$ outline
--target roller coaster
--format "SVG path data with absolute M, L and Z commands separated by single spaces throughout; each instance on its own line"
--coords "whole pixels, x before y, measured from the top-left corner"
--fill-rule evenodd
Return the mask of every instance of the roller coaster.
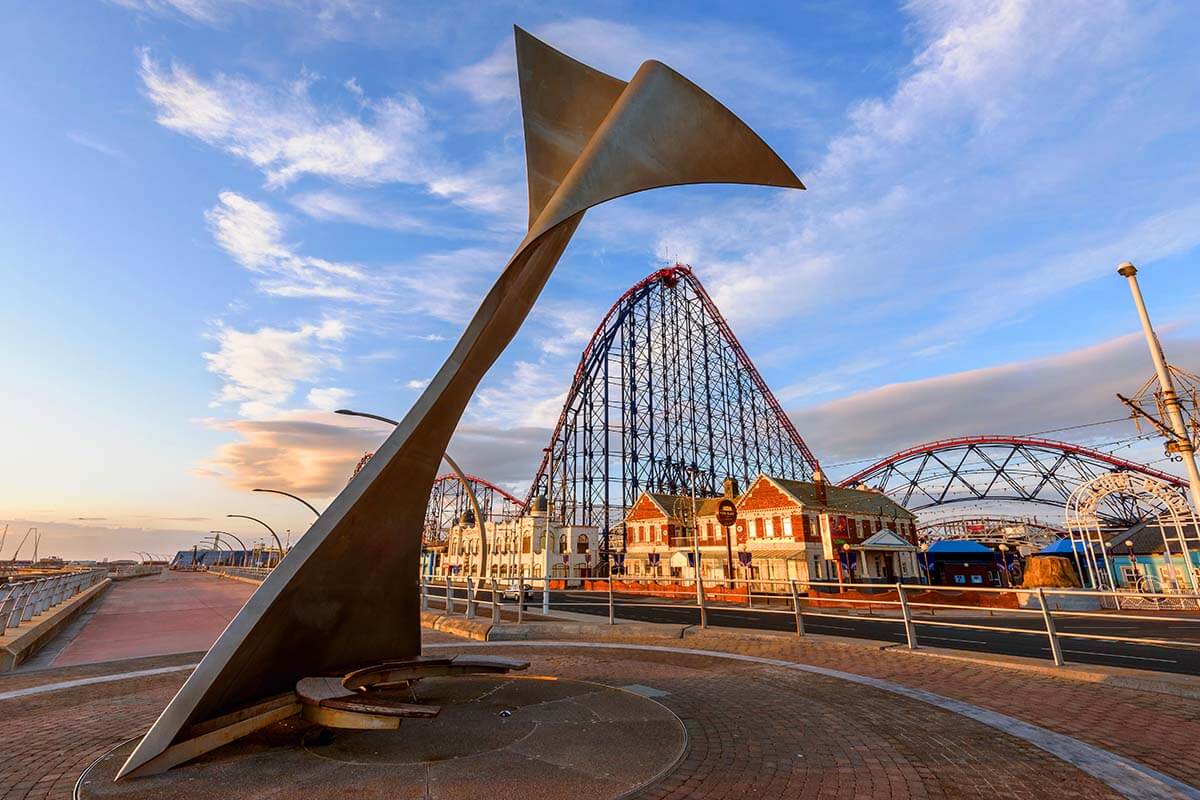
M 841 486 L 865 485 L 884 492 L 913 512 L 959 503 L 986 501 L 1010 503 L 1019 502 L 1064 508 L 1073 489 L 1105 472 L 1126 471 L 1161 479 L 1176 487 L 1187 487 L 1182 478 L 1096 450 L 1065 442 L 1021 436 L 973 436 L 930 442 L 902 450 L 863 469 L 843 480 Z M 1097 512 L 1109 526 L 1127 528 L 1143 520 L 1145 511 L 1134 498 L 1116 495 L 1108 498 Z
M 525 502 L 547 496 L 552 513 L 563 523 L 598 527 L 603 538 L 615 529 L 641 492 L 718 494 L 726 477 L 746 486 L 760 471 L 790 479 L 808 479 L 819 465 L 690 267 L 678 263 L 647 276 L 622 295 L 603 318 L 581 355 L 562 411 Z
M 515 516 L 543 500 L 558 523 L 598 527 L 602 536 L 601 559 L 609 547 L 619 548 L 620 520 L 642 491 L 707 496 L 719 494 L 725 478 L 735 478 L 743 488 L 760 472 L 791 479 L 808 479 L 820 467 L 691 268 L 680 264 L 653 272 L 627 290 L 608 310 L 581 354 L 560 415 L 524 502 L 483 478 L 469 478 L 489 519 Z M 1052 539 L 1060 530 L 1052 524 L 1025 526 L 1020 534 L 1005 531 L 1030 520 L 1010 516 L 1014 502 L 1062 509 L 1074 488 L 1108 471 L 1126 471 L 1158 478 L 1180 488 L 1186 484 L 1179 477 L 1081 445 L 1027 436 L 996 435 L 953 438 L 916 445 L 886 457 L 841 481 L 841 485 L 878 488 L 912 511 L 928 511 L 965 503 L 1007 505 L 999 510 L 972 510 L 984 537 L 1028 539 L 1030 544 Z M 433 487 L 426 519 L 426 541 L 437 543 L 470 506 L 460 483 L 444 474 Z M 1148 515 L 1135 498 L 1112 496 L 1099 511 L 1104 522 L 1111 527 L 1130 527 Z M 928 538 L 960 537 L 968 528 L 944 524 L 925 513 Z

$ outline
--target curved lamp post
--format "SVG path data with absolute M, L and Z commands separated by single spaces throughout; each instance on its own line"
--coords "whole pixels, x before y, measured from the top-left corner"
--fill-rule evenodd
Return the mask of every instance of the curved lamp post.
M 206 545 L 212 544 L 215 550 L 220 554 L 222 546 L 230 551 L 232 563 L 233 547 L 227 542 L 221 541 L 219 535 L 214 535 L 211 542 L 207 539 L 202 540 L 202 543 Z M 229 566 L 233 566 L 231 562 Z
M 261 525 L 269 531 L 274 539 L 280 554 L 280 559 L 282 559 L 284 554 L 284 550 L 280 541 L 276 533 L 268 524 L 261 520 L 252 516 L 237 514 L 226 514 L 227 518 L 239 518 L 253 521 Z
M 245 566 L 246 551 L 246 547 L 243 541 L 235 535 L 227 531 L 210 530 L 210 534 L 222 534 L 227 536 L 238 542 L 241 552 L 240 562 L 239 566 Z
M 252 492 L 260 492 L 276 494 L 286 496 L 298 501 L 308 508 L 319 518 L 321 513 L 314 506 L 303 499 L 295 495 L 285 491 L 265 488 L 254 488 Z
M 448 453 L 443 452 L 442 457 L 451 468 L 467 494 L 472 507 L 481 539 L 481 551 L 480 578 L 488 576 L 488 550 L 486 529 L 481 509 L 474 491 L 466 475 Z M 347 409 L 339 409 L 334 412 L 343 415 L 361 417 L 375 420 L 396 427 L 400 423 L 389 418 L 371 413 L 354 411 Z

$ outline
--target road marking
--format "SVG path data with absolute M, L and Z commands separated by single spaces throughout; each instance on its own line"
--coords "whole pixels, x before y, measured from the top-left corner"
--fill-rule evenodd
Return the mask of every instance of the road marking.
M 193 669 L 198 666 L 198 662 L 184 665 L 149 669 L 115 674 L 103 675 L 29 687 L 0 693 L 0 701 L 68 689 L 83 686 L 129 679 L 152 676 Z
M 849 626 L 843 626 L 820 623 L 806 623 L 809 628 L 814 629 L 823 628 L 854 631 L 858 630 L 857 628 Z
M 1130 800 L 1200 800 L 1200 790 L 1138 762 L 1104 749 L 1007 715 L 924 690 L 885 680 L 818 666 L 764 657 L 725 652 L 656 645 L 596 642 L 560 641 L 528 641 L 486 642 L 469 641 L 423 645 L 425 649 L 467 647 L 524 647 L 606 649 L 657 652 L 706 657 L 762 664 L 839 679 L 913 699 L 971 719 L 1009 735 L 1026 741 L 1103 782 Z
M 1088 651 L 1068 649 L 1064 648 L 1063 652 L 1076 654 L 1137 660 L 1167 663 L 1179 663 L 1175 660 L 1159 658 L 1117 654 L 1094 651 Z M 1049 648 L 1043 647 L 1042 650 L 1049 650 Z
M 968 639 L 949 637 L 942 637 L 925 634 L 920 634 L 918 637 L 918 641 L 923 641 L 927 639 L 933 640 L 959 642 L 977 644 L 989 644 L 989 642 L 982 640 Z

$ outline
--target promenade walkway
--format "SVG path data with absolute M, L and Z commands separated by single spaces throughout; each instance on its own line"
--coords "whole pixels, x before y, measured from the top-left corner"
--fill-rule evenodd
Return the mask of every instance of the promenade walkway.
M 425 629 L 424 644 L 430 653 L 481 652 L 530 660 L 529 676 L 546 675 L 626 689 L 655 699 L 680 719 L 688 735 L 682 759 L 635 795 L 641 798 L 892 798 L 959 798 L 1197 800 L 1200 782 L 1200 697 L 1106 685 L 955 658 L 916 655 L 863 642 L 722 630 L 663 636 L 636 625 L 588 625 L 561 620 L 553 640 L 477 641 Z M 113 621 L 161 627 L 167 638 L 118 636 L 102 648 L 86 628 L 59 654 L 72 664 L 0 677 L 0 798 L 69 798 L 75 778 L 98 757 L 145 731 L 194 666 L 203 649 L 254 586 L 208 576 L 176 574 L 161 585 L 132 583 L 108 608 Z M 390 774 L 383 766 L 346 762 L 344 780 L 360 780 L 363 796 L 437 797 L 428 787 L 375 784 L 370 776 Z M 334 787 L 281 779 L 274 797 L 304 796 L 308 800 L 339 796 Z M 491 776 L 477 785 L 477 796 L 527 798 L 530 793 Z M 91 653 L 109 657 L 123 650 L 142 657 L 84 665 L 75 658 Z M 571 765 L 555 762 L 546 770 L 569 787 Z M 468 623 L 456 621 L 475 640 L 489 628 L 486 619 Z M 538 788 L 536 796 L 567 796 L 552 785 Z M 147 649 L 165 653 L 168 640 L 176 654 L 151 656 Z M 172 599 L 162 592 L 167 586 L 187 597 Z M 415 722 L 398 735 L 420 732 Z
M 204 651 L 209 647 L 257 587 L 240 581 L 215 579 L 211 576 L 186 572 L 166 572 L 159 576 L 152 576 L 116 583 L 79 618 L 45 648 L 22 666 L 24 671 L 185 652 Z

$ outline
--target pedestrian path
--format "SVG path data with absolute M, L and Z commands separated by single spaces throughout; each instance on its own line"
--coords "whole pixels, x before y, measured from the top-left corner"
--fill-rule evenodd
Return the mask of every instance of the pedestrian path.
M 207 650 L 254 591 L 254 585 L 232 580 L 217 580 L 201 573 L 167 572 L 158 575 L 116 583 L 78 619 L 45 648 L 20 667 L 24 671 L 142 657 Z

